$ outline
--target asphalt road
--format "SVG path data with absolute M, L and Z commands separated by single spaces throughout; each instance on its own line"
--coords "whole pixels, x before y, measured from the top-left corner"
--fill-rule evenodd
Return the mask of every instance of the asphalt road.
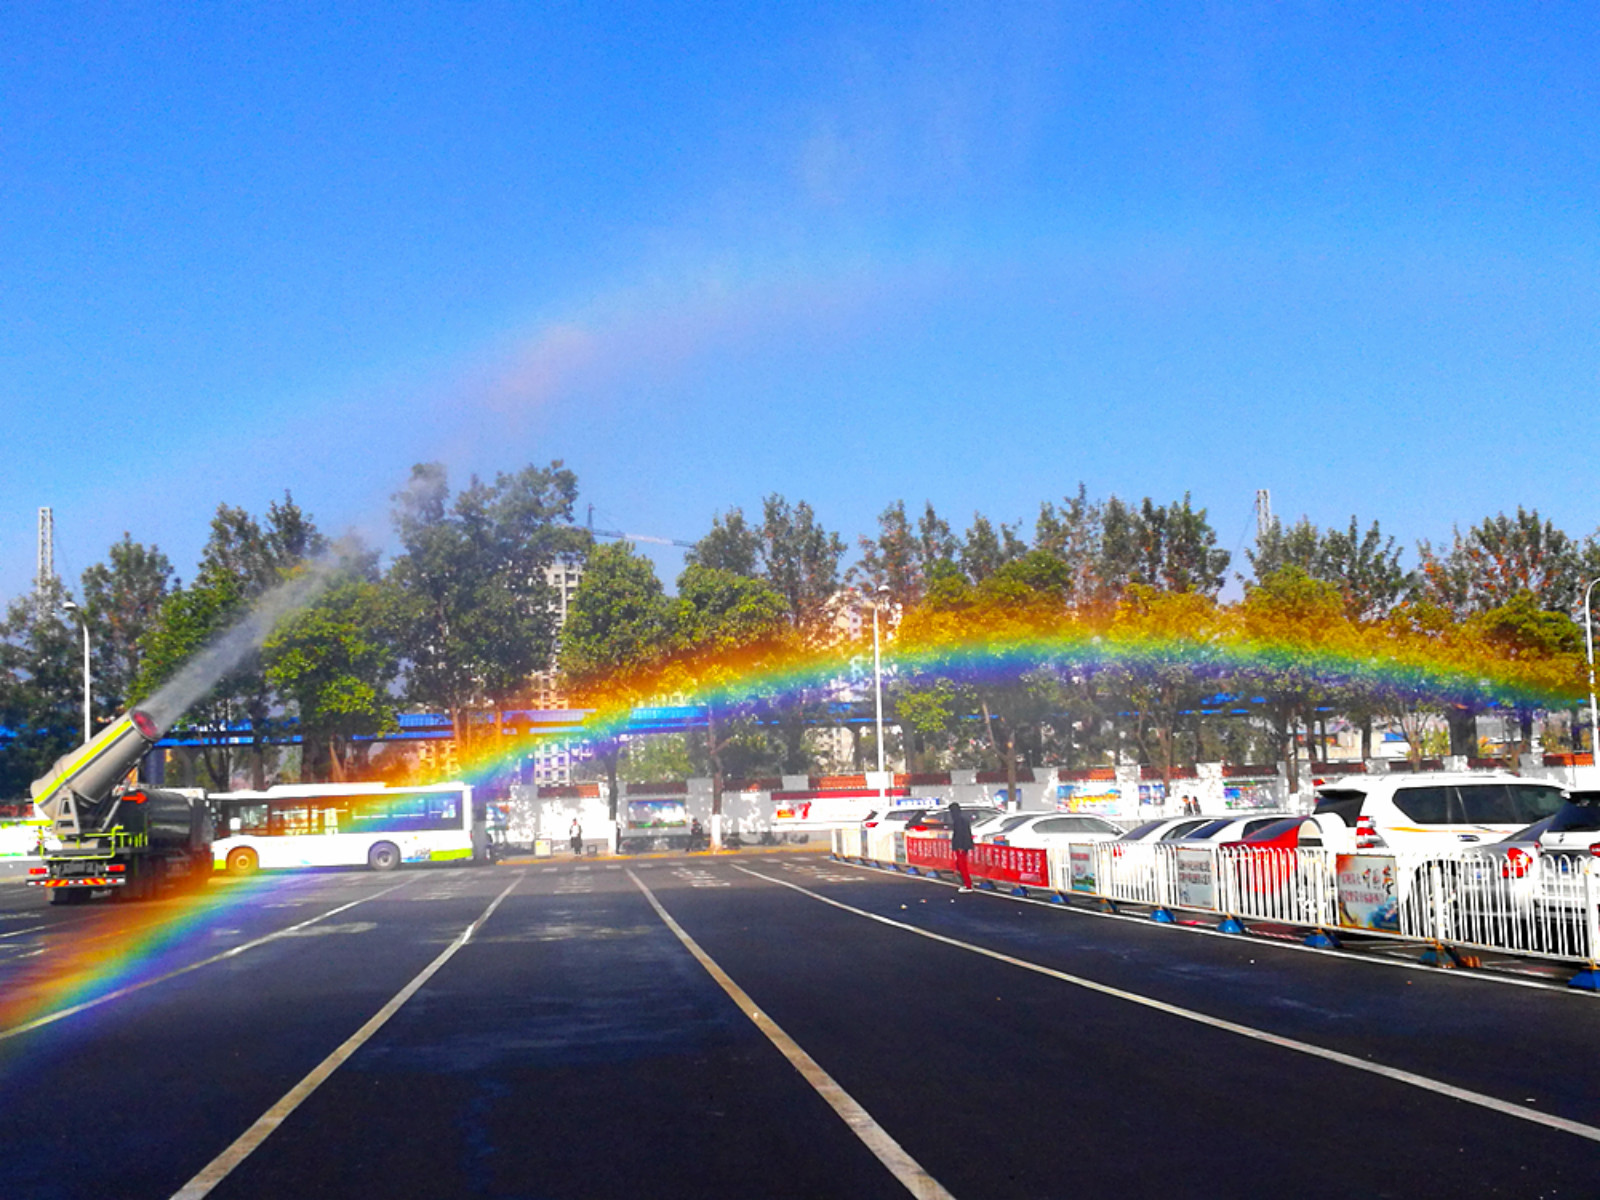
M 59 909 L 12 881 L 0 887 L 0 1197 L 627 1197 L 1159 1197 L 1594 1196 L 1600 1159 L 1600 998 L 1053 908 L 793 855 L 313 873 L 213 882 L 203 897 Z

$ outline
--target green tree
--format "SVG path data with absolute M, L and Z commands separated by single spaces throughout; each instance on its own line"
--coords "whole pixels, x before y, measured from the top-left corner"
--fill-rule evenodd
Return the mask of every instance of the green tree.
M 47 580 L 41 591 L 29 593 L 11 602 L 0 626 L 0 723 L 11 735 L 0 742 L 0 797 L 9 800 L 27 797 L 29 784 L 46 773 L 58 758 L 81 743 L 81 662 L 77 627 L 66 620 L 60 608 L 67 595 L 57 579 Z
M 837 534 L 821 528 L 810 505 L 803 500 L 792 506 L 781 495 L 771 494 L 763 501 L 763 522 L 758 532 L 762 572 L 769 584 L 785 598 L 792 625 L 804 629 L 819 621 L 839 585 L 839 565 L 845 546 Z
M 1258 583 L 1284 567 L 1294 565 L 1315 579 L 1334 584 L 1343 596 L 1346 615 L 1354 621 L 1381 620 L 1398 605 L 1413 585 L 1413 576 L 1399 564 L 1401 552 L 1393 537 L 1385 538 L 1376 520 L 1363 532 L 1353 515 L 1347 529 L 1320 530 L 1304 516 L 1286 531 L 1276 519 L 1258 538 L 1254 550 L 1246 551 Z
M 582 580 L 569 605 L 566 623 L 561 632 L 558 662 L 566 690 L 582 705 L 631 707 L 648 700 L 655 688 L 658 671 L 671 647 L 673 613 L 652 564 L 627 543 L 618 543 L 591 548 Z M 619 761 L 623 745 L 620 736 L 598 740 L 595 748 L 610 787 L 610 817 L 615 822 L 619 792 Z
M 297 711 L 301 737 L 303 782 L 320 774 L 323 761 L 333 781 L 362 776 L 367 764 L 368 738 L 398 728 L 392 690 L 400 664 L 395 646 L 397 598 L 392 589 L 377 578 L 375 556 L 361 555 L 352 559 L 341 577 L 305 609 L 285 617 L 264 645 L 267 680 Z
M 692 564 L 680 575 L 673 615 L 674 643 L 679 655 L 680 690 L 692 692 L 707 709 L 706 741 L 712 776 L 713 813 L 720 816 L 725 775 L 724 753 L 737 739 L 741 731 L 732 719 L 751 709 L 762 697 L 744 689 L 744 681 L 760 676 L 762 667 L 780 654 L 793 639 L 785 599 L 766 582 Z
M 875 540 L 863 536 L 858 539 L 862 557 L 851 573 L 872 591 L 886 586 L 894 598 L 903 605 L 910 606 L 920 600 L 923 582 L 923 574 L 918 541 L 907 518 L 903 501 L 896 501 L 878 516 L 879 532 Z
M 81 577 L 84 605 L 91 634 L 95 705 L 102 721 L 124 710 L 143 663 L 139 643 L 159 618 L 160 609 L 172 584 L 173 567 L 158 547 L 134 543 L 126 532 L 121 540 L 110 548 L 107 561 L 90 566 Z
M 1089 500 L 1085 484 L 1080 483 L 1077 494 L 1065 498 L 1059 510 L 1049 502 L 1043 503 L 1035 526 L 1034 547 L 1059 559 L 1068 567 L 1071 583 L 1067 596 L 1072 603 L 1081 605 L 1093 600 L 1099 585 L 1099 565 L 1102 559 L 1105 522 L 1105 506 Z
M 1098 576 L 1103 600 L 1114 601 L 1132 584 L 1141 584 L 1164 591 L 1195 592 L 1214 597 L 1225 580 L 1230 554 L 1216 547 L 1216 536 L 1203 509 L 1195 510 L 1187 493 L 1181 501 L 1157 506 L 1147 497 L 1136 510 L 1114 497 L 1104 507 Z
M 1557 686 L 1577 679 L 1584 647 L 1583 636 L 1576 622 L 1564 612 L 1552 612 L 1541 607 L 1540 600 L 1531 590 L 1515 591 L 1505 602 L 1471 618 L 1467 628 L 1482 639 L 1498 659 L 1519 665 L 1529 675 L 1551 679 Z M 1508 703 L 1517 728 L 1520 753 L 1530 753 L 1536 705 L 1519 696 Z
M 218 507 L 194 583 L 166 595 L 158 618 L 139 641 L 140 670 L 128 696 L 134 703 L 153 694 L 193 656 L 239 621 L 254 603 L 308 560 L 325 552 L 328 543 L 287 491 L 282 503 L 272 502 L 263 521 L 227 503 Z M 235 762 L 228 725 L 241 719 L 249 722 L 252 740 L 249 753 L 252 787 L 264 788 L 272 716 L 278 703 L 258 649 L 247 654 L 189 710 L 188 722 L 202 729 L 201 760 L 213 788 L 230 788 Z
M 456 742 L 468 754 L 490 727 L 474 715 L 509 702 L 526 690 L 531 676 L 552 666 L 556 644 L 555 596 L 543 573 L 558 555 L 581 553 L 588 536 L 570 525 L 577 488 L 576 476 L 556 461 L 547 468 L 526 467 L 513 474 L 500 473 L 487 485 L 475 477 L 452 500 L 445 468 L 437 462 L 415 466 L 407 488 L 396 496 L 394 517 L 403 550 L 390 569 L 400 597 L 407 699 L 413 702 L 449 712 Z
M 1018 526 L 1001 524 L 998 531 L 983 514 L 975 512 L 973 522 L 966 532 L 959 549 L 960 568 L 973 583 L 981 583 L 1001 567 L 1027 552 L 1028 545 L 1016 536 Z
M 761 535 L 748 525 L 740 508 L 733 508 L 725 515 L 715 513 L 711 530 L 685 554 L 685 564 L 698 565 L 730 571 L 736 574 L 754 576 L 757 572 L 757 560 L 761 547 Z
M 1586 548 L 1537 513 L 1518 507 L 1515 518 L 1502 513 L 1489 517 L 1463 534 L 1456 528 L 1449 550 L 1438 553 L 1427 540 L 1419 544 L 1419 597 L 1445 607 L 1458 616 L 1484 612 L 1511 601 L 1520 592 L 1530 593 L 1539 607 L 1551 611 L 1572 611 L 1579 603 Z
M 1299 791 L 1299 768 L 1295 740 L 1297 727 L 1309 732 L 1314 710 L 1329 695 L 1330 684 L 1323 666 L 1329 651 L 1355 652 L 1357 632 L 1344 615 L 1343 599 L 1335 585 L 1313 578 L 1298 566 L 1289 565 L 1247 588 L 1246 597 L 1235 613 L 1241 634 L 1256 646 L 1259 665 L 1243 672 L 1237 686 L 1264 695 L 1272 745 L 1286 767 L 1290 792 Z

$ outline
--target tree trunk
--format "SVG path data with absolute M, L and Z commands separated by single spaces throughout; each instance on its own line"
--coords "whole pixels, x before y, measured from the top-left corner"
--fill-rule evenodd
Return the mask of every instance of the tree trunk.
M 1291 708 L 1284 710 L 1279 719 L 1277 731 L 1283 750 L 1288 789 L 1291 795 L 1297 795 L 1299 791 L 1298 755 L 1295 743 L 1295 713 Z
M 345 771 L 336 739 L 330 736 L 328 744 L 332 782 L 341 783 L 345 781 Z
M 1476 720 L 1476 713 L 1468 707 L 1452 705 L 1446 708 L 1446 718 L 1450 736 L 1450 747 L 1452 755 L 1474 757 L 1478 755 Z
M 1008 726 L 1008 735 L 1006 743 L 1006 777 L 1007 783 L 1006 800 L 1007 806 L 1015 806 L 1020 808 L 1020 798 L 1017 791 L 1017 777 L 1015 743 L 1016 737 L 1014 728 Z
M 621 746 L 620 741 L 612 744 L 611 749 L 600 756 L 605 769 L 608 786 L 608 809 L 610 822 L 615 826 L 618 818 L 620 789 L 619 778 L 619 765 Z

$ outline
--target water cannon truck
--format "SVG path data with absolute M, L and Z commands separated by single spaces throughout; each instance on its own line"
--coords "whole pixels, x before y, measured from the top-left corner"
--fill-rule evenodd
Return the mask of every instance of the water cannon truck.
M 150 898 L 165 883 L 203 883 L 212 871 L 213 822 L 203 792 L 192 789 L 158 789 L 127 781 L 134 768 L 166 731 L 148 712 L 132 709 L 84 745 L 57 760 L 49 773 L 31 785 L 36 809 L 48 823 L 42 866 L 30 868 L 28 885 L 52 890 L 52 904 L 84 903 L 98 890 L 107 889 L 126 899 Z

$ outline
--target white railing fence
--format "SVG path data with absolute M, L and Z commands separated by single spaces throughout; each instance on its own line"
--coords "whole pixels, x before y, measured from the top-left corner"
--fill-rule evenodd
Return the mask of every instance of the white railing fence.
M 1600 951 L 1600 859 L 1586 853 L 1528 855 L 1487 846 L 1440 853 L 1337 854 L 1323 848 L 1215 847 L 1116 841 L 1074 844 L 1048 850 L 1050 888 L 1058 894 L 1148 907 L 1159 912 L 1175 909 L 1303 929 L 1385 937 L 1593 964 Z M 835 831 L 834 852 L 842 857 L 880 863 L 905 862 L 904 846 L 889 829 Z

